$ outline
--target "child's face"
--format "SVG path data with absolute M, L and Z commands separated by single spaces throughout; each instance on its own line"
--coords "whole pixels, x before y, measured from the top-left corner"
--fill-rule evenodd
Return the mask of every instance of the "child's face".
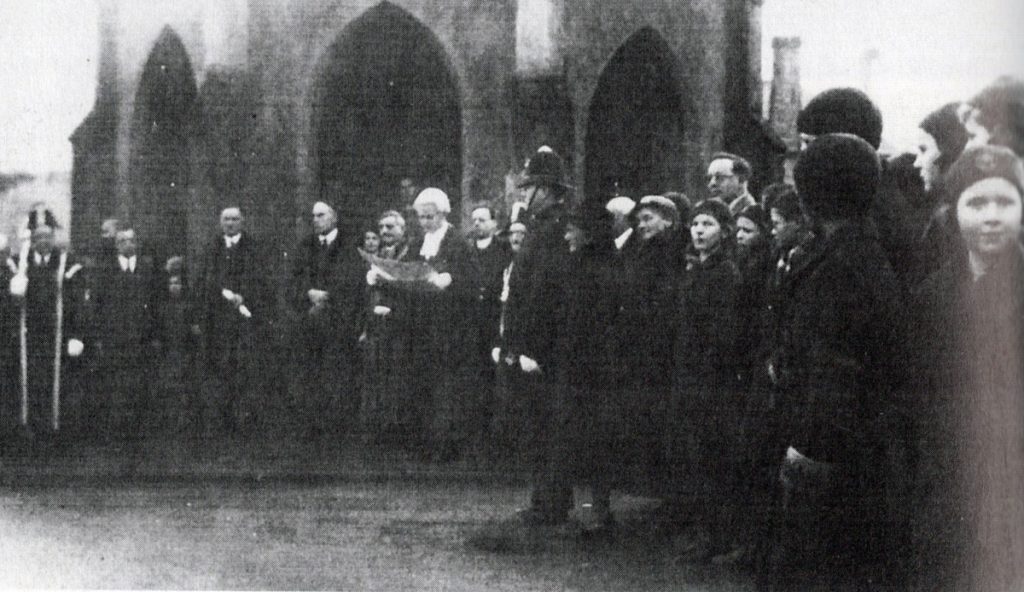
M 982 257 L 990 257 L 1000 255 L 1015 247 L 1021 230 L 1022 208 L 1022 196 L 1016 187 L 1004 178 L 987 178 L 975 183 L 962 192 L 957 202 L 956 213 L 962 239 L 970 252 Z
M 736 221 L 736 233 L 737 243 L 742 247 L 749 247 L 757 242 L 761 236 L 761 232 L 758 226 L 751 220 L 745 217 L 739 217 Z
M 691 235 L 694 247 L 699 252 L 710 252 L 721 242 L 722 228 L 718 221 L 712 216 L 705 214 L 699 214 L 692 219 L 691 226 Z
M 366 232 L 364 235 L 364 240 L 363 247 L 365 251 L 372 252 L 376 252 L 380 245 L 380 237 L 376 233 L 372 232 Z

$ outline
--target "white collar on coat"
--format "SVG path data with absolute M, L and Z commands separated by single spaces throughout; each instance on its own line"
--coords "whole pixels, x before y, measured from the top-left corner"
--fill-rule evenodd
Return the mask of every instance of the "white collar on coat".
M 425 259 L 431 259 L 437 256 L 441 243 L 451 225 L 446 221 L 438 230 L 424 234 L 423 243 L 420 250 L 419 255 Z

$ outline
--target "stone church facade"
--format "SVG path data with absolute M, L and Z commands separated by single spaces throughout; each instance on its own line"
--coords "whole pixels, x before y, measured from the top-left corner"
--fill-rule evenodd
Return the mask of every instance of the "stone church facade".
M 298 236 L 307 231 L 310 204 L 320 199 L 336 205 L 347 237 L 359 233 L 382 209 L 404 206 L 398 187 L 403 178 L 443 188 L 452 198 L 456 221 L 480 201 L 503 207 L 512 199 L 514 179 L 527 156 L 546 143 L 567 157 L 579 199 L 602 200 L 617 192 L 635 197 L 674 189 L 701 198 L 706 158 L 724 148 L 752 158 L 762 173 L 761 182 L 774 177 L 780 148 L 761 119 L 759 0 L 546 0 L 544 23 L 524 19 L 515 0 L 153 0 L 101 0 L 101 50 L 96 106 L 72 137 L 74 156 L 72 187 L 73 245 L 86 252 L 96 243 L 100 221 L 108 216 L 130 220 L 156 255 L 196 254 L 216 232 L 216 215 L 222 207 L 238 204 L 246 211 L 250 230 L 272 242 L 284 257 Z M 518 41 L 525 27 L 539 28 L 549 43 L 527 49 Z

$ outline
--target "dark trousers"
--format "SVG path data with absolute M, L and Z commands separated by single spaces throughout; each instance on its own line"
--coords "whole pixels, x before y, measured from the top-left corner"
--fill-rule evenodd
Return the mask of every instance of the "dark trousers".
M 525 413 L 528 423 L 526 431 L 527 461 L 531 469 L 532 487 L 529 506 L 534 510 L 559 520 L 565 519 L 572 508 L 572 477 L 567 469 L 571 452 L 566 436 L 571 430 L 569 414 L 566 407 L 564 386 L 545 376 L 522 375 L 527 408 Z
M 293 384 L 296 401 L 296 411 L 299 430 L 316 437 L 344 434 L 358 423 L 361 371 L 361 361 L 354 343 L 347 343 L 342 337 L 307 319 L 303 325 L 296 354 L 296 380 Z
M 156 416 L 152 409 L 151 388 L 154 378 L 147 352 L 138 347 L 105 352 L 102 360 L 101 387 L 90 393 L 91 404 L 86 407 L 99 412 L 99 416 L 83 419 L 82 429 L 87 434 L 101 434 L 107 437 L 133 439 L 153 434 L 161 427 L 161 419 Z

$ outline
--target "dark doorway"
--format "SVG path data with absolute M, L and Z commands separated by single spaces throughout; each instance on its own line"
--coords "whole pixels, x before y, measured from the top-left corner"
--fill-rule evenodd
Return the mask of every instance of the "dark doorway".
M 197 109 L 197 86 L 187 53 L 179 37 L 169 28 L 165 28 L 151 51 L 143 71 L 136 96 L 133 130 L 132 206 L 129 214 L 140 236 L 154 254 L 161 256 L 184 253 L 186 248 L 189 195 L 192 188 L 191 159 Z
M 605 201 L 616 193 L 635 197 L 680 188 L 684 179 L 682 101 L 673 53 L 659 34 L 650 29 L 642 29 L 633 35 L 615 52 L 601 74 L 590 106 L 586 140 L 585 199 Z
M 405 11 L 384 1 L 348 25 L 328 52 L 316 93 L 314 124 L 320 198 L 338 208 L 341 223 L 351 231 L 355 225 L 368 223 L 384 209 L 405 207 L 399 189 L 402 178 L 412 178 L 419 187 L 436 186 L 447 192 L 451 199 L 453 212 L 458 212 L 462 170 L 461 117 L 457 84 L 443 47 L 430 30 Z

